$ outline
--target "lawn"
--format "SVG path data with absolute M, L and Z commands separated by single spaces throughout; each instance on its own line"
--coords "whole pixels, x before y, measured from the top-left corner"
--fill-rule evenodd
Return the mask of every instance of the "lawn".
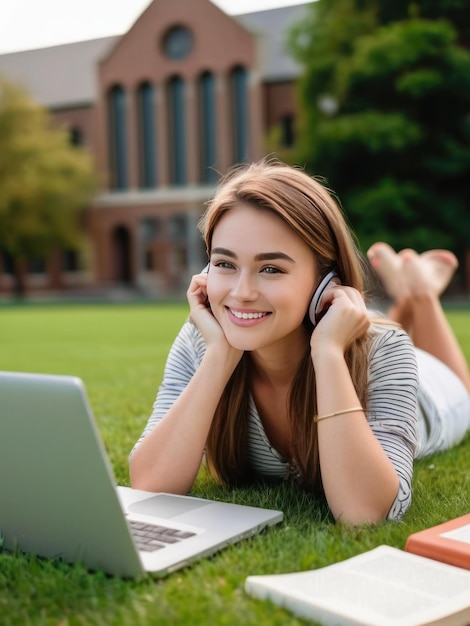
M 401 522 L 388 522 L 376 526 L 347 529 L 333 523 L 324 507 L 283 485 L 246 489 L 220 488 L 202 474 L 194 488 L 195 495 L 283 510 L 286 518 L 282 524 L 160 580 L 126 581 L 88 572 L 78 566 L 0 552 L 0 626 L 151 625 L 293 625 L 306 623 L 279 608 L 246 596 L 243 587 L 246 575 L 288 572 L 320 567 L 385 543 L 401 548 L 411 532 L 468 512 L 470 508 L 470 436 L 461 445 L 450 451 L 416 463 L 413 504 Z M 187 313 L 185 305 L 131 305 L 24 306 L 0 308 L 0 369 L 79 375 L 84 380 L 93 409 L 118 482 L 128 485 L 127 454 L 143 429 L 151 408 L 169 347 Z M 470 359 L 470 311 L 450 309 L 448 316 Z

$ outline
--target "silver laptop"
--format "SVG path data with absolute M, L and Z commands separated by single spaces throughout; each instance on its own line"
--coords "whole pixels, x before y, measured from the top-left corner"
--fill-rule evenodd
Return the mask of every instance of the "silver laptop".
M 150 493 L 116 486 L 111 467 L 93 417 L 82 381 L 75 377 L 6 372 L 0 372 L 0 531 L 5 549 L 34 553 L 42 557 L 53 558 L 57 557 L 69 562 L 80 562 L 89 569 L 125 577 L 138 577 L 149 571 L 155 575 L 165 575 L 190 563 L 282 520 L 282 512 L 182 496 Z

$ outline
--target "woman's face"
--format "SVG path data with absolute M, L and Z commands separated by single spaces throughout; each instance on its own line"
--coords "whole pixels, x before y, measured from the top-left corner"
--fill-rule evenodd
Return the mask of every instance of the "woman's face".
M 304 241 L 275 214 L 267 210 L 259 209 L 248 204 L 241 203 L 225 213 L 219 221 L 213 233 L 210 268 L 207 283 L 207 292 L 212 311 L 222 328 L 229 343 L 238 349 L 251 351 L 291 341 L 297 333 L 304 333 L 302 323 L 315 287 L 318 281 L 314 254 Z

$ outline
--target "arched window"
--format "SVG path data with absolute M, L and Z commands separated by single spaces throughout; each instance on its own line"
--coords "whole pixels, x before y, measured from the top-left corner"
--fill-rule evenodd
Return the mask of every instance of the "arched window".
M 155 144 L 156 140 L 155 131 L 155 107 L 154 88 L 150 83 L 146 82 L 139 87 L 137 93 L 138 138 L 139 152 L 139 183 L 141 188 L 151 188 L 155 186 L 156 182 L 156 153 Z
M 131 236 L 128 227 L 120 225 L 115 227 L 112 233 L 113 256 L 114 266 L 114 280 L 121 283 L 126 283 L 128 284 L 132 282 L 132 266 L 131 261 L 132 257 L 131 240 Z
M 187 169 L 186 158 L 186 128 L 185 105 L 185 83 L 181 77 L 175 76 L 169 80 L 167 90 L 169 130 L 168 144 L 169 148 L 170 176 L 170 183 L 176 185 L 182 185 L 186 184 Z
M 216 161 L 216 122 L 215 80 L 213 75 L 209 72 L 204 72 L 200 78 L 198 88 L 199 119 L 200 139 L 200 182 L 209 184 L 215 182 L 217 177 L 213 168 Z
M 248 92 L 248 74 L 244 67 L 238 66 L 232 70 L 230 77 L 231 102 L 232 116 L 233 142 L 233 159 L 234 163 L 246 161 L 248 157 Z
M 108 139 L 111 189 L 126 189 L 128 185 L 127 160 L 126 118 L 126 93 L 122 86 L 116 85 L 109 91 L 108 98 Z

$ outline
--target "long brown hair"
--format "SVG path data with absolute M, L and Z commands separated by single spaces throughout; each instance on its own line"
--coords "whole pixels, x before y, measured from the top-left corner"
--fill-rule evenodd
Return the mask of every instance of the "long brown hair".
M 222 216 L 241 202 L 258 208 L 271 211 L 280 217 L 313 250 L 320 278 L 335 268 L 343 285 L 351 286 L 364 293 L 362 259 L 340 208 L 325 186 L 298 168 L 288 166 L 276 160 L 263 161 L 234 168 L 221 180 L 214 198 L 209 203 L 199 225 L 210 256 L 213 232 Z M 235 483 L 246 482 L 252 478 L 247 456 L 248 446 L 248 418 L 250 391 L 250 353 L 245 353 L 226 386 L 216 410 L 208 437 L 206 451 L 208 466 L 212 474 L 223 482 Z M 289 395 L 287 408 L 293 443 L 291 464 L 295 473 L 307 487 L 312 488 L 320 486 L 317 433 L 313 417 L 316 411 L 315 374 L 307 340 L 304 356 L 298 366 Z M 353 382 L 362 405 L 366 407 L 367 400 L 368 336 L 356 340 L 347 350 L 346 358 Z M 304 324 L 309 324 L 307 316 Z

